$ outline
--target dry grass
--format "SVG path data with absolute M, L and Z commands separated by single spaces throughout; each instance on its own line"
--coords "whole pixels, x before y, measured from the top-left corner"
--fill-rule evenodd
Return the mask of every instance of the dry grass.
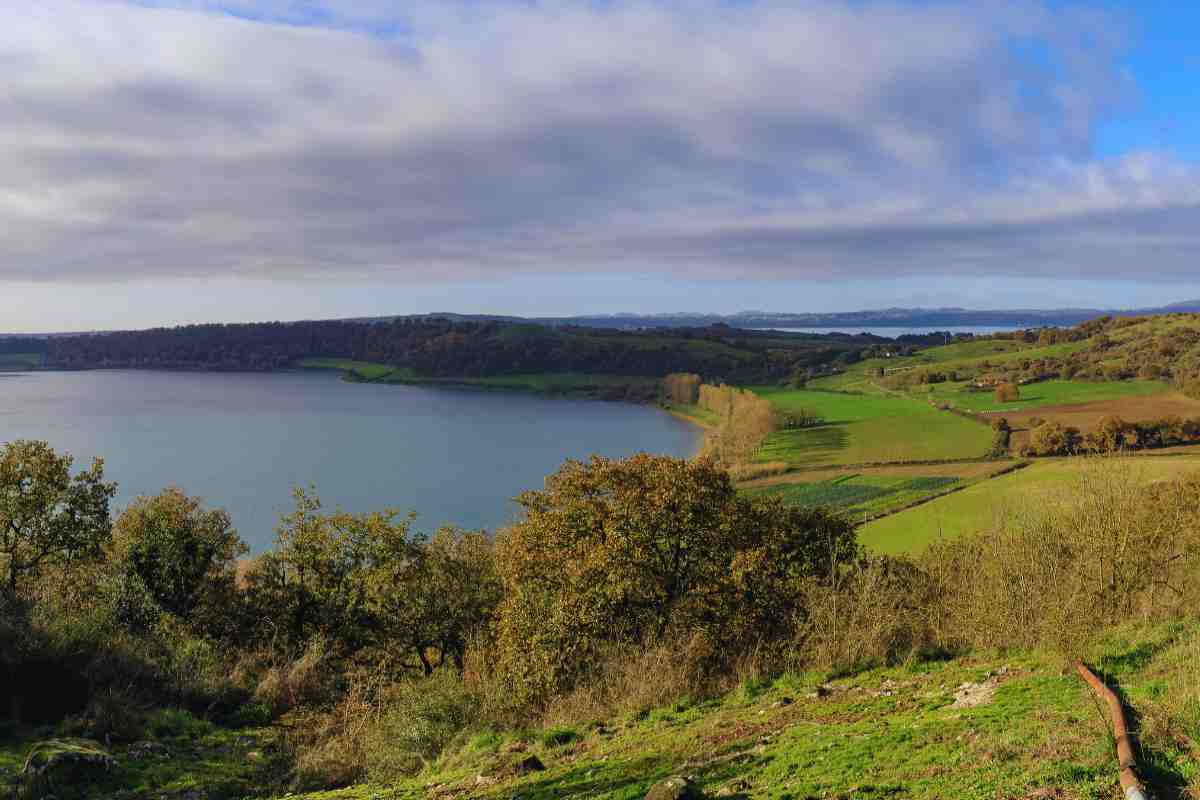
M 770 485 L 773 481 L 761 481 L 761 479 L 782 475 L 788 471 L 789 467 L 785 462 L 767 462 L 765 463 L 748 463 L 732 465 L 728 469 L 731 479 L 738 483 L 754 481 L 759 481 L 763 485 Z
M 1200 587 L 1196 568 L 1200 554 L 1200 480 L 1193 478 L 1148 486 L 1136 468 L 1125 459 L 1096 459 L 1081 470 L 1073 483 L 1042 497 L 1040 504 L 1012 508 L 993 530 L 985 534 L 935 545 L 920 562 L 940 588 L 930 616 L 936 638 L 944 644 L 988 648 L 1051 646 L 1070 654 L 1078 653 L 1102 629 L 1134 618 L 1148 620 L 1196 610 Z

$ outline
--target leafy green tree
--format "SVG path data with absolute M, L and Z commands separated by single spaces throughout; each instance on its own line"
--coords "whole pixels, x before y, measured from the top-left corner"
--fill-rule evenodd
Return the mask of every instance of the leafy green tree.
M 546 481 L 545 490 L 526 492 L 517 498 L 527 516 L 497 541 L 497 567 L 505 588 L 497 624 L 500 666 L 519 701 L 536 703 L 569 686 L 613 644 L 646 642 L 699 635 L 707 638 L 718 652 L 734 653 L 777 635 L 801 612 L 801 582 L 828 577 L 857 554 L 852 524 L 820 510 L 785 509 L 780 503 L 753 502 L 738 495 L 726 472 L 710 461 L 690 461 L 641 454 L 624 460 L 569 461 Z
M 275 548 L 257 559 L 246 575 L 248 601 L 262 627 L 259 633 L 277 643 L 296 649 L 315 636 L 324 636 L 344 654 L 357 650 L 370 641 L 370 621 L 368 573 L 379 565 L 419 557 L 409 533 L 411 519 L 398 519 L 400 513 L 392 509 L 368 514 L 353 514 L 339 510 L 333 513 L 324 513 L 319 499 L 310 491 L 298 489 L 294 493 L 297 508 L 280 520 Z
M 428 677 L 449 659 L 457 669 L 462 670 L 467 647 L 472 635 L 486 628 L 501 597 L 502 588 L 495 570 L 492 543 L 485 534 L 442 528 L 427 543 L 417 538 L 407 556 L 379 562 L 370 570 L 370 608 L 379 646 L 391 653 L 402 653 L 405 658 L 415 658 L 421 671 Z
M 227 596 L 233 584 L 237 559 L 249 551 L 231 525 L 229 514 L 221 509 L 204 509 L 198 499 L 188 496 L 177 488 L 168 488 L 156 496 L 137 498 L 116 520 L 111 548 L 115 561 L 124 569 L 136 575 L 159 607 L 181 618 L 188 619 L 207 595 L 222 594 Z
M 96 458 L 89 469 L 72 477 L 71 470 L 73 460 L 69 454 L 57 454 L 46 442 L 19 440 L 5 445 L 0 451 L 0 575 L 4 582 L 0 590 L 15 596 L 24 580 L 34 577 L 44 566 L 68 564 L 77 560 L 98 556 L 111 533 L 109 503 L 116 491 L 116 484 L 103 482 L 103 462 Z

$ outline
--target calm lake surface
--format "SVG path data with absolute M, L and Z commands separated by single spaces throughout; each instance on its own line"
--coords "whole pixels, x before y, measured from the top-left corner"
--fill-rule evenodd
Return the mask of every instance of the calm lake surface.
M 895 338 L 904 335 L 924 335 L 932 332 L 969 333 L 979 336 L 1018 330 L 1020 326 L 951 326 L 918 327 L 872 326 L 858 327 L 853 326 L 820 328 L 812 327 L 788 328 L 770 328 L 758 330 L 775 330 L 785 332 L 826 334 L 835 333 L 842 333 L 855 335 L 864 333 L 882 337 Z
M 122 371 L 0 373 L 0 443 L 20 438 L 43 439 L 75 456 L 77 468 L 96 455 L 105 459 L 107 477 L 120 483 L 117 510 L 134 497 L 173 485 L 229 511 L 244 540 L 257 552 L 270 545 L 279 513 L 291 508 L 291 488 L 313 484 L 326 507 L 361 512 L 393 507 L 418 512 L 417 529 L 430 531 L 443 524 L 492 529 L 515 520 L 518 509 L 510 499 L 524 489 L 535 488 L 568 457 L 585 458 L 593 453 L 619 458 L 640 451 L 679 456 L 692 455 L 700 445 L 699 430 L 655 408 L 615 403 L 550 399 L 537 396 L 349 383 L 332 373 L 306 372 L 248 374 Z

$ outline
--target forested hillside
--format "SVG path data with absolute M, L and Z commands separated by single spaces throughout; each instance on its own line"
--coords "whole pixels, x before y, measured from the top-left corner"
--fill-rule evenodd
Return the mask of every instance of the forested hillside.
M 887 340 L 866 336 L 788 334 L 734 329 L 721 325 L 706 328 L 641 331 L 570 327 L 555 328 L 523 323 L 413 318 L 374 323 L 336 321 L 193 326 L 57 338 L 46 342 L 48 366 L 60 368 L 98 368 L 102 367 L 261 370 L 285 368 L 309 357 L 337 357 L 406 368 L 421 376 L 479 376 L 542 372 L 570 372 L 620 375 L 661 376 L 674 371 L 688 371 L 730 381 L 774 379 L 790 376 L 794 371 L 856 361 L 862 351 Z

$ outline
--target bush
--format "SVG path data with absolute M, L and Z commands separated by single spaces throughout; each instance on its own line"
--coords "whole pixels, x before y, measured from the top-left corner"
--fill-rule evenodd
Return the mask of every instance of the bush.
M 445 747 L 460 737 L 479 719 L 479 699 L 456 672 L 442 669 L 426 679 L 401 683 L 392 687 L 381 697 L 379 714 L 363 735 L 366 771 L 373 782 L 391 782 L 414 773 L 439 756 Z
M 1083 441 L 1077 428 L 1064 426 L 1056 422 L 1045 422 L 1033 430 L 1030 435 L 1029 442 L 1022 449 L 1022 455 L 1029 456 L 1050 456 L 1071 455 L 1079 449 Z
M 933 625 L 937 640 L 945 647 L 1022 648 L 1051 646 L 1077 656 L 1091 639 L 1107 627 L 1134 618 L 1157 618 L 1196 610 L 1200 552 L 1200 476 L 1171 484 L 1145 485 L 1134 466 L 1121 460 L 1104 460 L 1087 466 L 1076 483 L 1055 497 L 1039 499 L 1038 505 L 1014 510 L 987 534 L 936 544 L 920 562 L 936 585 Z
M 202 603 L 209 606 L 205 628 L 211 628 L 216 619 L 223 615 L 233 588 L 235 563 L 248 549 L 232 528 L 229 516 L 224 510 L 205 510 L 198 499 L 189 497 L 177 488 L 170 488 L 153 497 L 138 497 L 116 520 L 109 556 L 118 568 L 136 578 L 158 607 L 187 621 Z

